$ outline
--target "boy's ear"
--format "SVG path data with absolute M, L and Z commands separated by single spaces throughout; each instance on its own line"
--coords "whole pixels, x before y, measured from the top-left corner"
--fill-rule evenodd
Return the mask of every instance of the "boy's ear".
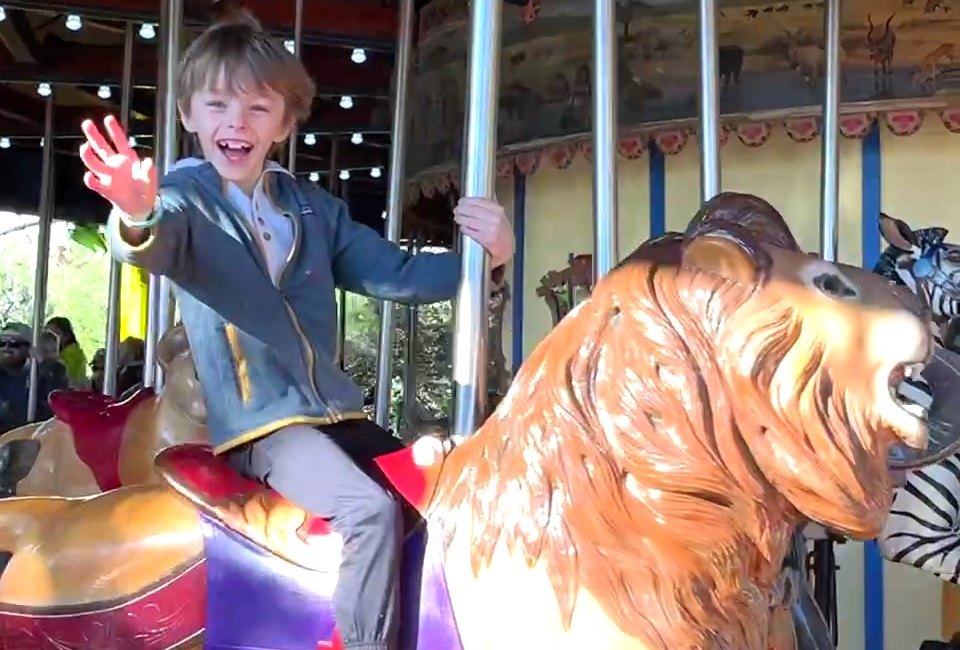
M 275 144 L 279 144 L 290 138 L 296 125 L 296 118 L 293 116 L 289 116 L 284 123 L 284 127 L 274 140 Z
M 193 121 L 188 113 L 180 103 L 178 102 L 177 106 L 180 119 L 184 129 L 185 130 L 190 133 L 196 133 L 196 129 L 194 125 Z

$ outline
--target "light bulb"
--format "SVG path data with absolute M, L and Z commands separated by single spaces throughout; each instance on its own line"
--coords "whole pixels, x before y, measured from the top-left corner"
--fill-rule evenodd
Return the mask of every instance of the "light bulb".
M 312 146 L 316 144 L 316 135 L 313 133 L 308 133 L 304 135 L 303 141 L 305 145 Z
M 43 147 L 45 146 L 45 138 L 41 137 L 40 140 L 40 146 Z
M 11 146 L 11 142 L 9 138 L 7 137 L 4 137 L 0 138 L 0 149 L 9 149 Z
M 37 88 L 37 92 L 40 96 L 44 97 L 48 97 L 52 94 L 52 90 L 51 85 L 47 82 L 41 82 Z
M 0 6 L 0 22 L 1 22 L 6 19 L 6 15 L 4 7 Z
M 296 54 L 295 45 L 295 41 L 292 39 L 286 39 L 284 42 L 284 47 L 292 54 Z
M 130 147 L 135 147 L 137 146 L 137 142 L 136 137 L 131 135 L 128 139 L 128 143 Z
M 382 174 L 381 168 L 379 167 L 373 167 L 370 171 L 370 176 L 373 178 L 380 178 Z
M 355 64 L 363 64 L 366 60 L 366 51 L 362 48 L 355 48 L 352 50 L 351 59 Z
M 101 85 L 99 88 L 97 93 L 100 98 L 105 100 L 111 98 L 111 90 L 109 86 L 105 85 Z
M 341 108 L 345 109 L 349 109 L 353 107 L 353 100 L 352 96 L 346 95 L 341 97 L 339 104 Z
M 363 134 L 358 132 L 354 132 L 351 137 L 351 141 L 354 145 L 358 145 L 363 143 Z
M 82 21 L 80 16 L 75 14 L 71 14 L 67 16 L 65 21 L 65 25 L 67 29 L 73 31 L 79 31 L 82 27 Z
M 156 37 L 156 31 L 155 26 L 151 23 L 143 23 L 140 28 L 139 33 L 140 37 L 146 40 L 151 40 Z
M 381 215 L 381 219 L 386 220 L 387 216 L 387 212 L 384 210 Z
M 342 180 L 349 180 L 350 178 L 350 171 L 348 170 L 341 170 L 339 174 L 339 178 Z
M 309 179 L 310 181 L 315 183 L 319 181 L 320 177 L 319 173 L 315 171 L 309 174 Z

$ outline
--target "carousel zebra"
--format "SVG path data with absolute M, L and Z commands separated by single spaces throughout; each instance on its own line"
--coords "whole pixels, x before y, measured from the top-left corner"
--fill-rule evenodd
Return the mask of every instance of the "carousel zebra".
M 909 471 L 902 486 L 896 490 L 889 518 L 877 542 L 883 556 L 890 561 L 910 565 L 931 573 L 946 581 L 960 583 L 960 452 L 932 465 Z M 880 221 L 881 232 L 888 245 L 873 270 L 896 283 L 906 286 L 925 301 L 930 310 L 938 343 L 957 352 L 957 336 L 960 311 L 960 246 L 945 243 L 946 228 L 936 227 L 913 230 L 904 221 L 881 214 Z

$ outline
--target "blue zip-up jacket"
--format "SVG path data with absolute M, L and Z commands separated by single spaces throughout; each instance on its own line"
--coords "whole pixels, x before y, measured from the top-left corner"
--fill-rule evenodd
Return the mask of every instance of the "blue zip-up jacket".
M 141 246 L 131 246 L 121 238 L 119 216 L 111 214 L 108 221 L 108 241 L 114 258 L 171 279 L 207 405 L 208 429 L 217 454 L 292 424 L 325 424 L 363 417 L 363 393 L 339 367 L 334 360 L 337 325 L 336 287 L 375 298 L 415 305 L 454 298 L 460 275 L 460 255 L 453 253 L 412 255 L 350 218 L 345 203 L 312 183 L 285 173 L 269 173 L 265 179 L 267 193 L 277 208 L 293 221 L 294 243 L 277 287 L 270 278 L 264 257 L 244 218 L 224 194 L 223 181 L 211 163 L 171 170 L 159 183 L 158 208 L 164 215 Z

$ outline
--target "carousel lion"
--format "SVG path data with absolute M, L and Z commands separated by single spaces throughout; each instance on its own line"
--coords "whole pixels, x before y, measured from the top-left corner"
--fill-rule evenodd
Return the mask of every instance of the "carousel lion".
M 495 414 L 472 436 L 446 453 L 417 454 L 417 446 L 377 458 L 382 483 L 423 514 L 408 528 L 405 556 L 402 649 L 788 650 L 797 644 L 776 604 L 790 601 L 780 574 L 794 532 L 807 519 L 860 539 L 875 538 L 891 505 L 888 453 L 896 441 L 916 448 L 926 445 L 926 424 L 893 388 L 932 358 L 932 338 L 922 319 L 923 307 L 876 275 L 801 253 L 783 219 L 768 203 L 750 195 L 723 193 L 706 204 L 685 231 L 646 242 L 596 286 L 590 298 L 559 322 L 526 361 Z M 327 521 L 316 520 L 271 490 L 231 474 L 229 467 L 200 444 L 170 446 L 156 459 L 167 485 L 136 484 L 84 499 L 21 497 L 0 501 L 0 547 L 13 553 L 0 579 L 0 612 L 25 612 L 33 625 L 49 634 L 51 612 L 96 612 L 104 621 L 121 622 L 117 612 L 165 589 L 174 593 L 163 609 L 153 601 L 152 628 L 123 613 L 122 622 L 97 647 L 173 648 L 204 636 L 206 647 L 337 648 L 329 597 L 336 582 L 340 540 Z M 176 634 L 155 623 L 162 616 L 177 621 Z

